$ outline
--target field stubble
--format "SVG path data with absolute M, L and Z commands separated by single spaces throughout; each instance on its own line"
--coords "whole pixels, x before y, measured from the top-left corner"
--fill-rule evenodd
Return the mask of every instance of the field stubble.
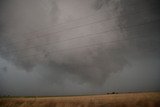
M 118 94 L 100 95 L 83 96 L 57 97 L 41 97 L 23 98 L 24 97 L 16 98 L 0 98 L 0 107 L 160 107 L 160 92 L 152 92 L 148 93 L 134 93 Z

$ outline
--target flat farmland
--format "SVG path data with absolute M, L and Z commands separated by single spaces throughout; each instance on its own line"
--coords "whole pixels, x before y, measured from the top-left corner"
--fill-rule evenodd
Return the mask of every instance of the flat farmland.
M 0 107 L 160 107 L 160 92 L 146 92 L 144 93 L 125 93 L 115 94 L 97 95 L 79 96 L 73 96 L 55 97 L 23 97 L 5 98 L 0 98 Z

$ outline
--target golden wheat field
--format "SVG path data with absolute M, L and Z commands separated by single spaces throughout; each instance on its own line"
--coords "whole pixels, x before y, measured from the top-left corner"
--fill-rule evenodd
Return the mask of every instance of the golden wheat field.
M 55 97 L 39 97 L 25 98 L 21 97 L 17 98 L 1 98 L 0 101 L 0 107 L 160 107 L 160 92 L 149 92 L 147 93 L 138 93 L 114 94 L 100 95 L 82 96 Z

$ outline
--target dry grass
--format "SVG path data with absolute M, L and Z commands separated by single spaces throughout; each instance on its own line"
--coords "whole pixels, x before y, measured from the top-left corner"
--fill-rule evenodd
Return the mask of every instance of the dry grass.
M 119 94 L 102 95 L 88 96 L 83 96 L 65 97 L 48 97 L 30 98 L 1 98 L 0 101 L 0 107 L 160 107 L 160 93 L 153 92 L 151 93 L 137 93 Z

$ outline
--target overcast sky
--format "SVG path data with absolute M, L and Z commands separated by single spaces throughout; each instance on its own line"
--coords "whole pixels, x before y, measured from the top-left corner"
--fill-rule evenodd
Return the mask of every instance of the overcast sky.
M 160 91 L 160 41 L 160 4 L 159 0 L 0 0 L 0 95 L 27 96 L 75 95 L 92 94 L 100 94 L 110 92 L 124 92 L 147 91 Z

